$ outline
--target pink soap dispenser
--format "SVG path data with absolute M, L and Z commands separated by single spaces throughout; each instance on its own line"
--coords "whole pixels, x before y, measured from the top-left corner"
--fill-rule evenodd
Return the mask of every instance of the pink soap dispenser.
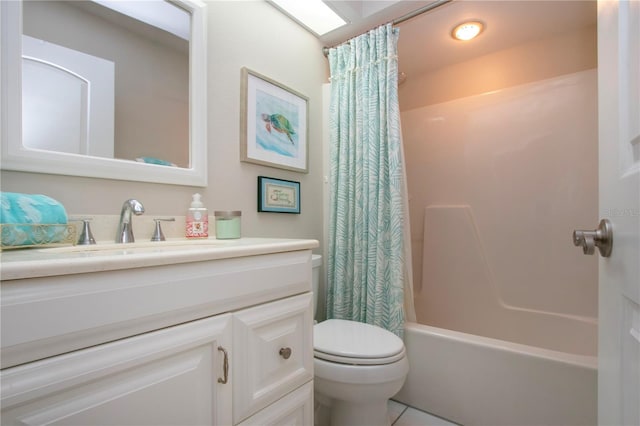
M 201 200 L 201 195 L 197 193 L 193 195 L 191 204 L 186 217 L 186 238 L 208 238 L 208 211 L 204 206 Z

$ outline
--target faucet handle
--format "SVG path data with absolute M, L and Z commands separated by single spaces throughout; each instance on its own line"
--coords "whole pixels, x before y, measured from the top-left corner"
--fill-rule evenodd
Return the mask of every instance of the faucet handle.
M 155 224 L 155 230 L 153 236 L 151 237 L 151 241 L 164 241 L 166 240 L 161 228 L 161 221 L 171 221 L 171 222 L 175 221 L 175 218 L 171 217 L 173 218 L 154 218 Z
M 93 218 L 73 218 L 72 221 L 81 221 L 83 222 L 81 234 L 76 244 L 79 245 L 92 245 L 97 244 L 95 240 L 90 227 L 90 222 Z

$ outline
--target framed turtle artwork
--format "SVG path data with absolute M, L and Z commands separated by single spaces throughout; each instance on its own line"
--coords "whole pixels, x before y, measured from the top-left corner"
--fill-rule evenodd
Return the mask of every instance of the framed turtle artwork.
M 241 71 L 241 126 L 240 131 L 241 139 L 240 147 L 241 161 L 253 163 L 305 173 L 308 171 L 308 98 L 301 94 L 269 78 L 243 67 Z

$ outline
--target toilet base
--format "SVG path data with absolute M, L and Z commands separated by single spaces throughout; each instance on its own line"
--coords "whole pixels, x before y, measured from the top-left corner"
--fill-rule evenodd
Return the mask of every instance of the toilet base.
M 324 426 L 323 423 L 328 419 L 331 426 L 350 426 L 354 425 L 371 426 L 391 426 L 387 408 L 389 399 L 401 389 L 409 369 L 407 358 L 404 357 L 394 363 L 379 365 L 350 365 L 334 363 L 314 358 L 314 389 L 317 403 L 325 409 L 316 412 L 317 426 Z M 327 415 L 320 415 L 327 410 L 331 413 Z
M 381 402 L 369 402 L 360 404 L 351 402 L 342 402 L 338 400 L 328 398 L 316 392 L 315 391 L 314 396 L 315 407 L 314 412 L 314 426 L 343 426 L 347 425 L 380 426 L 390 426 L 391 423 L 388 411 L 388 400 Z
M 391 426 L 387 405 L 388 401 L 382 401 L 364 403 L 360 404 L 336 400 L 332 400 L 330 417 L 331 421 L 331 426 Z

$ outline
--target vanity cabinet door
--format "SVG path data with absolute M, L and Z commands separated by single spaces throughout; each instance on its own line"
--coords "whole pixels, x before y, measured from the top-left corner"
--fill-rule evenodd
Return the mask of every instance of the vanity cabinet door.
M 292 426 L 309 426 L 314 424 L 313 417 L 314 404 L 313 403 L 313 382 L 310 381 L 294 391 L 240 423 L 238 426 L 279 426 L 283 425 Z
M 233 401 L 234 424 L 238 423 L 278 400 L 292 391 L 313 379 L 312 312 L 312 293 L 306 293 L 300 295 L 261 305 L 236 312 L 233 317 L 234 378 Z
M 229 371 L 226 384 L 220 383 L 218 379 L 224 379 L 224 349 L 230 356 L 231 332 L 231 314 L 225 314 L 188 323 L 42 360 L 6 369 L 1 372 L 2 400 L 1 425 L 30 425 L 53 424 L 76 425 L 190 425 L 231 424 L 231 379 Z

